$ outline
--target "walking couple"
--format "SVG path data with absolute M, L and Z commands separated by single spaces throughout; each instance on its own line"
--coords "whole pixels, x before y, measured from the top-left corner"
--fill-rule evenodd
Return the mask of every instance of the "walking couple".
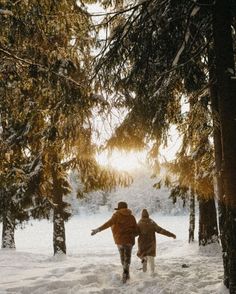
M 138 251 L 137 256 L 141 259 L 143 267 L 143 271 L 146 272 L 147 270 L 147 265 L 149 265 L 151 273 L 154 273 L 155 269 L 154 257 L 156 256 L 156 241 L 155 232 L 176 239 L 176 235 L 164 229 L 159 226 L 150 218 L 147 210 L 143 208 L 141 219 L 137 224 L 135 217 L 132 215 L 132 211 L 128 207 L 127 202 L 119 202 L 117 208 L 115 208 L 116 211 L 109 220 L 97 229 L 92 230 L 91 235 L 94 235 L 99 232 L 111 227 L 113 235 L 114 241 L 118 248 L 123 269 L 123 274 L 122 279 L 124 284 L 130 277 L 129 270 L 131 259 L 131 254 L 133 246 L 135 243 L 135 237 L 138 236 Z

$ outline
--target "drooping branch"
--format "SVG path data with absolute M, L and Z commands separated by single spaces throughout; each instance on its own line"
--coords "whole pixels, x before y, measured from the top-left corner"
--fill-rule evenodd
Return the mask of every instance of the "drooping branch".
M 1 52 L 6 55 L 14 59 L 18 62 L 24 63 L 30 66 L 34 66 L 40 68 L 41 71 L 49 72 L 53 74 L 54 75 L 58 76 L 60 78 L 67 80 L 67 81 L 72 83 L 77 86 L 79 87 L 83 86 L 81 84 L 70 77 L 66 76 L 63 74 L 55 71 L 49 68 L 42 65 L 43 64 L 36 63 L 30 60 L 22 58 L 16 55 L 1 47 L 0 48 L 0 52 Z
M 191 17 L 195 16 L 198 12 L 200 9 L 200 7 L 196 7 L 194 6 L 190 14 L 187 25 L 186 30 L 184 37 L 184 39 L 179 50 L 178 51 L 172 63 L 173 66 L 176 66 L 178 63 L 180 57 L 185 48 L 185 47 L 189 40 L 190 36 L 190 30 L 189 25 Z
M 144 3 L 151 2 L 151 0 L 142 0 L 144 1 L 139 1 L 139 3 L 135 5 L 127 7 L 125 7 L 122 9 L 110 12 L 100 13 L 92 13 L 88 14 L 92 17 L 94 17 L 107 16 L 112 15 L 112 17 L 115 17 L 119 15 L 136 9 L 144 4 Z
M 4 15 L 5 16 L 13 16 L 13 15 L 12 11 L 11 11 L 7 9 L 0 9 L 0 14 Z

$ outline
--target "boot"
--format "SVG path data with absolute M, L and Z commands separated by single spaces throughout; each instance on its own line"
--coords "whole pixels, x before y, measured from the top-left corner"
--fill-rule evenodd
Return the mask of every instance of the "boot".
M 130 269 L 125 269 L 124 268 L 123 273 L 122 279 L 123 283 L 127 283 L 125 282 L 130 279 L 129 270 Z
M 143 272 L 146 272 L 147 270 L 147 259 L 145 256 L 142 260 L 142 266 Z

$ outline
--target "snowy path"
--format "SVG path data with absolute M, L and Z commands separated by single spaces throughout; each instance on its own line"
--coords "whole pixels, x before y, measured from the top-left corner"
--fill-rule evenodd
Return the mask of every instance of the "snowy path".
M 164 237 L 158 235 L 158 255 L 156 259 L 156 275 L 152 278 L 149 273 L 143 273 L 139 270 L 141 261 L 135 255 L 138 248 L 134 247 L 131 268 L 131 279 L 125 286 L 121 282 L 121 269 L 118 252 L 112 241 L 110 229 L 93 237 L 90 236 L 90 230 L 105 221 L 110 214 L 103 214 L 95 216 L 74 217 L 67 225 L 67 247 L 68 253 L 67 257 L 56 258 L 52 257 L 51 230 L 51 224 L 45 221 L 41 222 L 33 222 L 33 225 L 17 232 L 16 239 L 18 249 L 16 251 L 0 250 L 0 268 L 1 272 L 0 283 L 0 294 L 10 293 L 15 294 L 70 294 L 99 293 L 103 294 L 118 293 L 135 294 L 133 293 L 182 294 L 198 293 L 202 294 L 229 293 L 222 287 L 222 278 L 223 272 L 220 249 L 212 247 L 199 251 L 197 243 L 189 245 L 187 242 L 186 217 L 155 217 L 160 225 L 176 233 L 178 238 L 175 240 Z M 178 223 L 178 230 L 174 227 Z M 188 267 L 182 267 L 183 263 Z

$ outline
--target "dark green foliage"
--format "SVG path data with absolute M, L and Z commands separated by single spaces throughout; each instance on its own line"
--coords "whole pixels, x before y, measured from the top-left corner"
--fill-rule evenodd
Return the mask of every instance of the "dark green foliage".
M 183 201 L 183 206 L 185 206 L 186 200 L 188 198 L 189 194 L 189 187 L 185 186 L 182 187 L 178 185 L 176 186 L 171 189 L 170 197 L 173 201 L 173 203 L 176 203 L 177 199 L 178 198 L 180 197 Z
M 0 1 L 1 10 L 0 15 L 0 55 L 1 59 L 0 72 L 0 125 L 1 129 L 0 140 L 0 189 L 3 193 L 0 209 L 0 215 L 7 209 L 11 214 L 15 224 L 27 220 L 31 217 L 40 218 L 44 217 L 48 218 L 52 210 L 58 210 L 62 223 L 69 218 L 70 212 L 66 203 L 63 199 L 70 191 L 70 184 L 68 180 L 68 170 L 72 168 L 78 169 L 86 190 L 111 188 L 118 184 L 126 183 L 126 177 L 119 176 L 115 179 L 115 174 L 106 172 L 99 168 L 94 159 L 96 149 L 92 142 L 91 114 L 94 107 L 104 107 L 103 103 L 93 95 L 90 79 L 91 67 L 91 60 L 90 49 L 94 43 L 91 19 L 84 6 L 73 0 L 65 1 L 36 1 Z

